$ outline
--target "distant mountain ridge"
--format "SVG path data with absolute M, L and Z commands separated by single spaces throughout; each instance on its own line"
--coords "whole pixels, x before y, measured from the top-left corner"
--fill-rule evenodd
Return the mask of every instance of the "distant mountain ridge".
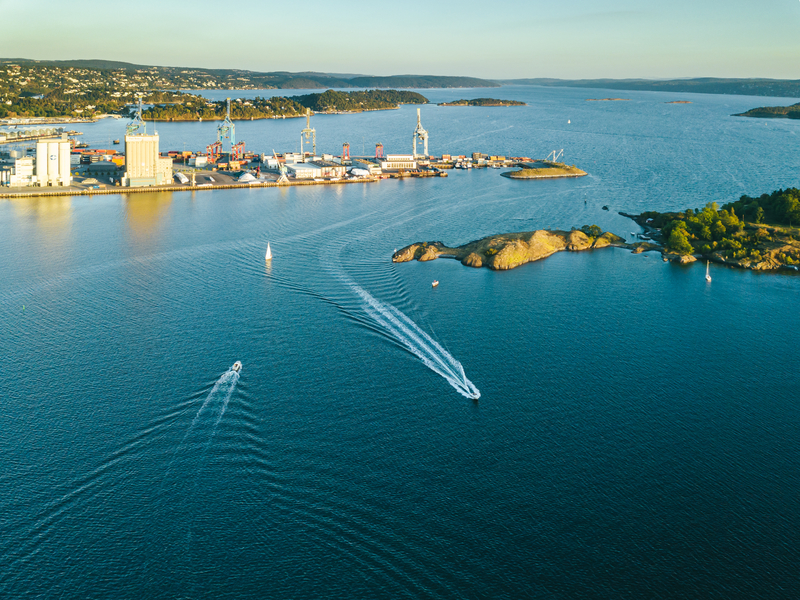
M 8 59 L 4 58 L 0 60 L 0 67 L 13 64 L 30 69 L 45 68 L 90 70 L 108 74 L 123 72 L 130 75 L 152 74 L 158 78 L 157 82 L 160 88 L 167 86 L 178 89 L 312 89 L 380 87 L 391 88 L 452 88 L 475 87 L 499 87 L 496 82 L 470 77 L 419 75 L 378 76 L 303 72 L 293 73 L 285 71 L 261 72 L 237 69 L 215 69 L 188 67 L 172 67 L 141 65 L 124 62 L 99 59 L 59 60 Z
M 534 85 L 554 87 L 601 88 L 607 89 L 696 93 L 789 97 L 800 98 L 800 80 L 789 80 L 758 78 L 747 79 L 725 78 L 696 78 L 665 80 L 627 79 L 592 79 L 570 80 L 547 78 L 500 80 L 500 84 L 527 85 Z

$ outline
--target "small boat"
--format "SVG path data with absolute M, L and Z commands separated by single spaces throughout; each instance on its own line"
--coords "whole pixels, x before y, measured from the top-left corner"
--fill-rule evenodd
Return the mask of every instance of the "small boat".
M 707 261 L 707 269 L 706 273 L 705 278 L 707 282 L 711 282 L 712 280 L 709 271 L 709 261 Z
M 571 124 L 571 122 L 568 118 L 568 124 Z
M 439 284 L 439 282 L 438 280 L 434 280 L 432 283 L 432 287 L 436 288 Z
M 265 260 L 269 261 L 272 260 L 272 256 L 271 249 L 269 242 L 268 243 L 267 249 L 266 251 Z
M 118 145 L 120 144 L 120 140 L 119 139 L 115 139 L 114 141 L 113 139 L 113 144 Z
M 231 368 L 231 370 L 235 372 L 239 372 L 240 371 L 242 367 L 242 363 L 240 361 L 236 361 Z

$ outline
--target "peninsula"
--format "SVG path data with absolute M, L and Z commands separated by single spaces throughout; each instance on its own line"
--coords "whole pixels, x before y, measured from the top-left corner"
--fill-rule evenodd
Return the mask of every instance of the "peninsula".
M 604 232 L 595 224 L 570 231 L 544 230 L 529 232 L 508 233 L 486 237 L 457 247 L 449 247 L 440 242 L 418 242 L 405 247 L 395 252 L 392 257 L 393 263 L 408 262 L 415 259 L 421 262 L 430 261 L 442 257 L 459 260 L 463 265 L 478 268 L 484 267 L 494 270 L 505 270 L 512 269 L 524 264 L 542 259 L 560 251 L 579 251 L 614 246 L 624 246 L 625 240 L 609 232 Z
M 529 163 L 520 163 L 521 168 L 515 171 L 504 172 L 502 175 L 511 179 L 520 179 L 524 180 L 537 179 L 547 179 L 571 177 L 578 177 L 587 176 L 586 172 L 578 168 L 574 165 L 567 165 L 562 163 L 547 161 L 537 161 Z
M 527 106 L 527 104 L 523 102 L 511 100 L 506 100 L 487 98 L 479 98 L 470 100 L 464 99 L 449 102 L 443 102 L 438 104 L 438 106 L 462 106 L 485 107 L 495 107 L 518 106 Z
M 701 209 L 691 209 L 678 213 L 645 212 L 639 215 L 621 214 L 632 219 L 647 230 L 650 238 L 659 245 L 643 244 L 633 251 L 661 250 L 665 257 L 680 262 L 692 262 L 698 258 L 752 270 L 800 269 L 800 190 L 791 188 L 754 198 L 744 195 L 737 201 L 726 204 L 720 209 L 716 203 L 710 203 Z

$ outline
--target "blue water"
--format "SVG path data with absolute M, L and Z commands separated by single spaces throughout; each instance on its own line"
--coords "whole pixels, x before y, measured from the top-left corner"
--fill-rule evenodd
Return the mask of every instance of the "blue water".
M 562 254 L 507 272 L 467 269 L 453 260 L 393 265 L 392 250 L 419 239 L 458 244 L 492 233 L 595 223 L 624 236 L 639 228 L 616 212 L 683 208 L 800 185 L 800 122 L 732 118 L 728 115 L 772 102 L 761 98 L 506 86 L 490 95 L 528 101 L 525 108 L 422 107 L 432 152 L 544 155 L 556 148 L 591 175 L 579 180 L 512 182 L 493 170 L 451 173 L 451 177 L 342 186 L 13 200 L 0 203 L 0 597 L 23 598 L 796 598 L 800 593 L 800 498 L 798 277 L 712 267 L 710 286 L 700 265 L 682 267 L 618 249 Z M 415 106 L 394 111 L 313 118 L 320 152 L 336 152 L 346 140 L 369 151 L 381 140 L 389 152 L 410 152 Z M 257 151 L 292 150 L 304 122 L 289 119 L 237 123 L 237 137 Z M 163 148 L 195 148 L 213 141 L 215 123 L 158 125 Z M 120 136 L 122 123 L 106 121 L 83 128 L 89 143 Z M 424 90 L 432 101 L 487 95 L 485 90 Z M 460 367 L 482 396 L 476 403 L 459 393 Z M 630 98 L 630 102 L 585 102 L 606 95 Z M 268 240 L 275 256 L 270 266 L 262 259 Z M 228 370 L 236 359 L 244 363 L 240 375 Z

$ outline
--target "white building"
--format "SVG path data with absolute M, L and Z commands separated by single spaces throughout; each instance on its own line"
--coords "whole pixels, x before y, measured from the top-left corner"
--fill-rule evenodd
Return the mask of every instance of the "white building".
M 413 170 L 417 168 L 417 163 L 413 155 L 388 154 L 385 158 L 379 158 L 381 169 L 386 170 Z
M 173 163 L 171 157 L 159 157 L 159 135 L 138 135 L 125 135 L 125 173 L 122 180 L 122 186 L 150 186 L 172 183 L 172 169 Z
M 293 176 L 297 179 L 313 179 L 322 177 L 322 169 L 313 163 L 287 163 L 286 167 L 288 174 Z
M 25 187 L 33 185 L 36 180 L 34 173 L 34 157 L 22 157 L 15 160 L 9 179 L 9 185 L 12 187 Z
M 340 164 L 331 161 L 323 160 L 315 161 L 307 164 L 316 166 L 320 168 L 322 178 L 323 177 L 339 178 L 344 176 L 346 172 L 346 167 Z
M 36 141 L 36 183 L 40 186 L 69 186 L 71 182 L 71 149 L 69 139 L 49 139 Z

